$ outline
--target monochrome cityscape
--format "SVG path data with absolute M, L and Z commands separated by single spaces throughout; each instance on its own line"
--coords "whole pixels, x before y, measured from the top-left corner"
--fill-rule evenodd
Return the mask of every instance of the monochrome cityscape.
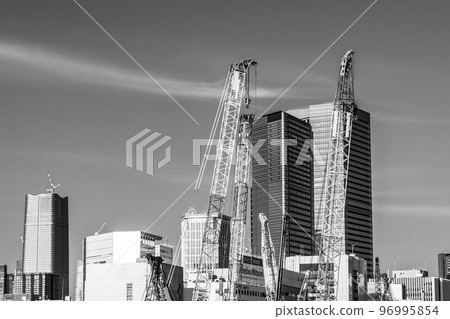
M 169 12 L 165 4 L 146 7 L 161 27 L 161 35 L 133 47 L 94 4 L 74 1 L 73 8 L 58 4 L 70 27 L 80 14 L 84 22 L 81 34 L 66 26 L 67 37 L 53 30 L 45 37 L 46 24 L 25 16 L 17 33 L 11 32 L 0 39 L 0 61 L 5 63 L 7 77 L 1 77 L 2 96 L 0 131 L 1 180 L 0 216 L 0 301 L 450 301 L 450 238 L 444 230 L 448 227 L 448 172 L 444 170 L 445 155 L 450 155 L 444 145 L 450 122 L 448 90 L 443 90 L 442 77 L 448 81 L 448 65 L 433 64 L 428 68 L 411 71 L 425 76 L 418 80 L 404 70 L 400 80 L 383 76 L 392 70 L 371 58 L 372 45 L 363 34 L 352 34 L 353 25 L 368 20 L 367 34 L 376 23 L 371 15 L 386 13 L 388 24 L 395 20 L 391 9 L 374 1 L 356 5 L 353 1 L 326 5 L 351 7 L 352 16 L 328 45 L 321 45 L 317 57 L 298 68 L 269 57 L 282 49 L 289 64 L 302 47 L 279 38 L 281 49 L 263 48 L 259 41 L 246 46 L 244 36 L 226 38 L 232 51 L 222 43 L 209 44 L 222 55 L 202 61 L 194 57 L 210 45 L 195 36 L 189 41 L 166 24 L 174 17 L 156 17 L 154 12 Z M 108 64 L 112 53 L 105 53 L 105 61 L 91 61 L 87 52 L 72 55 L 73 44 L 65 43 L 71 37 L 99 52 L 107 47 L 123 57 L 117 69 Z M 218 27 L 218 36 L 202 30 L 209 40 L 243 30 L 235 26 L 220 29 L 213 18 L 226 17 L 211 8 L 197 8 L 203 13 L 212 15 L 201 26 Z M 440 96 L 423 112 L 421 94 Z M 412 55 L 389 63 L 413 65 L 416 60 L 413 50 L 406 50 Z M 149 71 L 153 59 L 138 55 L 137 48 L 155 53 L 155 71 Z M 252 21 L 266 31 L 253 30 L 255 39 L 270 34 L 259 18 Z M 389 41 L 391 51 L 405 52 L 395 36 Z M 126 35 L 137 28 L 132 18 L 127 15 Z M 37 38 L 26 45 L 33 33 L 27 19 L 36 23 Z M 269 18 L 277 4 L 262 8 L 261 14 Z M 114 16 L 122 11 L 116 3 L 107 11 Z M 322 10 L 310 2 L 306 6 L 316 15 Z M 311 30 L 314 35 L 302 35 L 314 43 L 320 32 Z M 169 41 L 180 41 L 189 49 L 184 51 Z M 17 15 L 21 6 L 9 4 L 11 12 Z M 56 38 L 68 45 L 58 52 Z M 177 68 L 184 79 L 171 79 Z M 284 14 L 300 8 L 290 3 Z M 193 9 L 181 4 L 179 10 L 193 13 Z M 323 67 L 310 72 L 324 58 Z M 174 14 L 183 26 L 182 13 Z M 408 14 L 415 15 L 419 9 L 409 9 Z M 335 13 L 323 13 L 331 21 Z M 279 26 L 287 35 L 289 26 Z M 441 28 L 430 25 L 433 34 Z

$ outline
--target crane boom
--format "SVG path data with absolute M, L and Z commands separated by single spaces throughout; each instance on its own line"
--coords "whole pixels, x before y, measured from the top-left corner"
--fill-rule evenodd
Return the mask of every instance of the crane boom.
M 264 214 L 260 213 L 259 216 L 261 224 L 261 252 L 263 264 L 264 274 L 264 278 L 266 290 L 266 297 L 267 301 L 276 301 L 277 292 L 278 274 L 278 270 L 277 268 L 274 247 L 271 237 L 267 218 Z
M 148 267 L 147 279 L 145 297 L 145 301 L 166 301 L 166 298 L 164 289 L 166 285 L 165 282 L 164 275 L 162 267 L 162 261 L 163 261 L 161 257 L 154 256 L 151 254 L 147 254 L 146 256 Z
M 222 216 L 224 209 L 233 155 L 234 153 L 239 116 L 242 99 L 245 87 L 247 83 L 246 79 L 249 67 L 257 62 L 250 58 L 231 65 L 227 77 L 223 94 L 219 108 L 223 108 L 222 123 L 217 147 L 215 164 L 211 188 L 204 232 L 202 242 L 202 248 L 193 296 L 193 301 L 209 301 L 211 285 L 214 269 L 218 263 L 218 258 L 217 253 Z
M 338 84 L 333 104 L 332 119 L 332 125 L 330 134 L 325 182 L 324 214 L 321 235 L 322 243 L 319 253 L 320 258 L 319 277 L 319 295 L 318 300 L 323 300 L 327 301 L 336 300 L 336 296 L 338 280 L 338 273 L 340 266 L 339 256 L 345 252 L 344 240 L 344 219 L 350 149 L 351 142 L 352 124 L 356 116 L 357 109 L 355 103 L 354 96 L 352 64 L 354 51 L 350 49 L 342 59 L 339 71 Z
M 309 284 L 311 270 L 307 270 L 304 275 L 304 276 L 300 289 L 298 296 L 297 301 L 307 301 L 308 299 L 308 282 Z
M 239 274 L 242 264 L 242 260 L 244 244 L 245 231 L 249 192 L 249 188 L 251 160 L 251 135 L 252 125 L 254 118 L 254 114 L 241 114 L 240 119 L 237 147 L 237 157 L 235 169 L 233 215 L 231 221 L 231 231 L 228 280 L 228 289 L 227 300 L 237 300 L 236 290 L 236 286 L 239 280 Z
M 380 270 L 380 266 L 379 257 L 376 257 L 375 260 L 375 300 L 377 301 L 381 301 L 382 299 L 382 295 L 381 291 L 382 287 L 382 278 Z

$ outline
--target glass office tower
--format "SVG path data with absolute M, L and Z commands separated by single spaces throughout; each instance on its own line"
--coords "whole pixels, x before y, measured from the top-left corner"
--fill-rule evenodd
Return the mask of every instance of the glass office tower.
M 68 211 L 68 197 L 62 198 L 57 194 L 49 191 L 48 193 L 35 195 L 27 194 L 26 198 L 23 251 L 23 274 L 49 274 L 58 276 L 59 294 L 49 294 L 56 297 L 56 299 L 60 299 L 69 294 L 69 242 Z
M 363 258 L 367 261 L 368 276 L 373 278 L 373 243 L 372 220 L 372 189 L 371 166 L 371 127 L 370 114 L 358 108 L 357 119 L 353 122 L 353 126 L 349 162 L 349 174 L 348 178 L 345 215 L 345 226 L 344 241 L 346 254 L 352 254 L 352 244 L 354 253 Z M 331 125 L 332 103 L 311 105 L 305 110 L 292 111 L 292 113 L 308 121 L 311 125 L 314 136 L 314 178 L 315 226 L 316 232 L 321 230 L 323 217 L 324 182 L 325 180 L 326 162 Z M 320 238 L 316 235 L 316 240 L 320 243 Z
M 252 170 L 251 235 L 252 253 L 261 255 L 261 227 L 258 214 L 264 213 L 267 217 L 277 261 L 279 257 L 282 229 L 282 214 L 284 209 L 291 217 L 287 219 L 285 251 L 286 256 L 303 255 L 311 256 L 314 252 L 314 242 L 312 238 L 314 227 L 314 204 L 313 185 L 314 181 L 313 164 L 313 153 L 308 145 L 313 137 L 312 129 L 309 123 L 284 112 L 276 112 L 259 118 L 253 125 L 253 138 L 254 152 L 252 162 Z

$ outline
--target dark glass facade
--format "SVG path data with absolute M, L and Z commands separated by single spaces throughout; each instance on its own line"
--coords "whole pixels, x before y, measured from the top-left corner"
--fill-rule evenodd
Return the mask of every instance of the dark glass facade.
M 58 276 L 58 280 L 52 277 L 52 283 L 58 281 L 59 288 L 58 295 L 53 294 L 46 294 L 59 299 L 69 294 L 69 248 L 68 207 L 68 197 L 63 198 L 54 193 L 46 193 L 48 194 L 30 195 L 26 195 L 25 219 L 24 226 L 23 263 L 23 274 L 41 274 L 43 273 Z M 22 288 L 26 291 L 30 290 L 26 287 Z M 32 281 L 24 281 L 27 283 Z
M 367 262 L 367 272 L 369 278 L 373 277 L 373 248 L 372 215 L 372 189 L 371 166 L 371 124 L 370 113 L 358 108 L 357 115 L 358 119 L 353 122 L 353 126 L 349 162 L 349 173 L 348 177 L 345 216 L 345 232 L 344 237 L 346 254 L 352 253 L 352 245 L 357 256 L 364 258 Z M 321 230 L 323 217 L 323 198 L 326 162 L 331 125 L 332 103 L 311 105 L 305 119 L 311 124 L 314 136 L 314 154 L 315 158 L 314 167 L 315 220 L 316 230 Z M 320 238 L 316 237 L 317 241 L 320 242 Z
M 251 235 L 252 253 L 261 255 L 261 228 L 258 214 L 262 213 L 267 216 L 272 239 L 277 259 L 279 258 L 282 230 L 282 213 L 284 209 L 292 218 L 288 218 L 286 227 L 287 235 L 285 246 L 286 256 L 301 255 L 311 256 L 314 251 L 314 242 L 312 238 L 314 227 L 314 202 L 313 185 L 314 181 L 313 168 L 313 153 L 308 145 L 313 137 L 312 130 L 310 124 L 284 112 L 277 112 L 262 117 L 253 124 L 253 135 L 254 155 L 252 161 L 252 170 Z

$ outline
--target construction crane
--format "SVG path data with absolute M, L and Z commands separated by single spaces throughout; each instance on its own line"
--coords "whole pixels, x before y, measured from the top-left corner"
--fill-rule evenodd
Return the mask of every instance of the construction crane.
M 48 176 L 50 184 L 50 186 L 46 188 L 48 189 L 46 190 L 48 194 L 50 194 L 54 193 L 54 189 L 56 189 L 56 188 L 61 186 L 61 184 L 59 184 L 55 185 L 53 182 L 50 172 L 48 172 Z
M 99 230 L 93 234 L 96 236 L 99 234 L 106 225 L 106 223 L 103 223 Z
M 274 248 L 269 229 L 267 217 L 260 212 L 259 217 L 261 224 L 261 255 L 263 263 L 264 277 L 265 286 L 266 290 L 266 301 L 277 301 L 278 272 Z
M 162 257 L 153 256 L 153 255 L 149 253 L 146 256 L 148 266 L 146 287 L 145 294 L 145 301 L 166 301 L 166 297 L 164 291 L 166 286 L 162 266 Z
M 281 297 L 281 290 L 283 274 L 285 258 L 286 258 L 286 251 L 285 247 L 286 245 L 287 231 L 288 227 L 287 226 L 289 219 L 289 217 L 287 213 L 283 209 L 282 214 L 282 223 L 281 236 L 280 249 L 278 267 L 278 272 L 277 291 L 276 300 L 282 300 Z
M 252 126 L 254 118 L 254 114 L 242 114 L 240 118 L 237 148 L 237 156 L 235 170 L 234 192 L 233 213 L 231 221 L 231 231 L 230 246 L 229 265 L 227 286 L 229 290 L 225 300 L 237 300 L 236 287 L 240 278 L 239 273 L 242 266 L 242 260 L 244 245 L 245 232 L 249 192 L 250 173 L 251 161 L 251 138 Z
M 340 67 L 337 88 L 333 104 L 330 135 L 325 180 L 324 214 L 321 235 L 321 246 L 319 252 L 319 282 L 318 300 L 331 301 L 336 299 L 338 279 L 340 264 L 340 255 L 345 253 L 344 238 L 344 218 L 347 187 L 348 169 L 353 121 L 356 117 L 357 108 L 354 99 L 353 76 L 352 66 L 354 51 L 349 49 L 342 59 Z
M 382 292 L 381 294 L 382 286 L 382 279 L 380 271 L 380 266 L 379 257 L 376 257 L 375 260 L 375 300 L 378 301 L 382 301 Z
M 389 278 L 387 274 L 386 273 L 382 273 L 384 274 L 381 274 L 381 278 L 383 281 L 384 287 L 384 291 L 382 295 L 381 296 L 381 300 L 379 301 L 393 301 L 393 300 L 390 288 L 391 283 L 392 283 L 394 278 Z
M 218 144 L 216 150 L 216 156 L 205 226 L 202 242 L 202 248 L 193 296 L 193 301 L 208 301 L 210 296 L 211 284 L 215 266 L 218 262 L 216 254 L 218 246 L 222 217 L 224 209 L 233 156 L 234 154 L 240 111 L 243 95 L 246 95 L 246 103 L 249 104 L 248 93 L 248 72 L 250 67 L 257 64 L 254 59 L 250 58 L 231 65 L 229 69 L 222 97 L 220 102 L 219 109 L 223 109 L 222 121 Z
M 310 277 L 311 270 L 307 270 L 304 275 L 304 277 L 301 285 L 299 294 L 298 295 L 297 301 L 307 301 L 308 299 L 308 285 Z

